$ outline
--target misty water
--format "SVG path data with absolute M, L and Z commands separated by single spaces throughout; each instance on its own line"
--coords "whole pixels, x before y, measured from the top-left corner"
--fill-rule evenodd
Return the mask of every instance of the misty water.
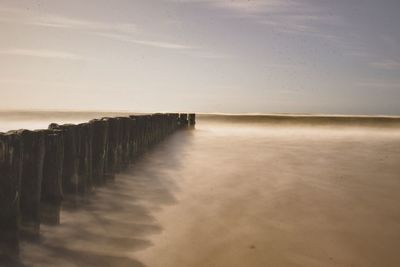
M 61 225 L 55 227 L 41 226 L 42 237 L 38 242 L 23 241 L 21 248 L 21 263 L 26 266 L 138 266 L 159 267 L 308 266 L 400 266 L 400 226 L 400 128 L 369 127 L 297 126 L 256 123 L 215 121 L 200 118 L 195 129 L 178 131 L 150 150 L 127 170 L 119 174 L 105 186 L 99 188 L 78 208 L 65 207 L 61 215 Z M 30 128 L 39 128 L 51 121 L 28 119 Z M 2 130 L 11 127 L 3 121 Z M 21 125 L 14 119 L 11 126 Z

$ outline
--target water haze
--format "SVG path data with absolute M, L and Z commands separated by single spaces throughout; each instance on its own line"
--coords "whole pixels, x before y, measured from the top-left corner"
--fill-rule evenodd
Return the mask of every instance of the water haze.
M 308 266 L 400 266 L 400 226 L 400 131 L 399 127 L 346 125 L 275 124 L 270 122 L 238 121 L 219 117 L 215 119 L 200 116 L 195 129 L 178 131 L 150 150 L 130 168 L 119 174 L 105 186 L 97 189 L 87 202 L 77 209 L 64 208 L 61 215 L 61 225 L 56 227 L 42 226 L 42 238 L 37 242 L 22 241 L 21 264 L 28 266 L 140 266 L 157 267 Z

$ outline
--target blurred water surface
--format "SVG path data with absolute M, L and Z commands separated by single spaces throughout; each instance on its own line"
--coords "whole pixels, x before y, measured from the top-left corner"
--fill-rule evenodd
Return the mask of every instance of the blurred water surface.
M 23 241 L 20 261 L 26 266 L 99 266 L 200 267 L 208 266 L 225 267 L 239 266 L 396 266 L 400 265 L 400 171 L 400 128 L 370 127 L 305 126 L 275 125 L 271 123 L 249 123 L 200 118 L 196 128 L 177 132 L 147 152 L 142 158 L 104 187 L 99 188 L 80 208 L 63 208 L 60 227 L 42 226 L 42 239 L 35 243 Z
M 67 111 L 12 111 L 0 110 L 0 132 L 6 132 L 11 130 L 24 129 L 34 130 L 39 129 L 46 129 L 50 123 L 57 123 L 62 124 L 71 123 L 75 124 L 89 121 L 89 120 L 108 116 L 112 117 L 121 116 L 125 116 L 130 115 L 133 113 L 119 112 L 85 112 L 75 111 L 71 112 Z

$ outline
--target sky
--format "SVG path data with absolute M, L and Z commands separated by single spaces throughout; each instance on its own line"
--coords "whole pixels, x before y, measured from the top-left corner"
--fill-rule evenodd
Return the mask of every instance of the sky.
M 0 0 L 0 110 L 16 109 L 136 111 L 147 112 L 185 111 L 231 113 L 299 113 L 400 115 L 400 1 L 396 0 L 149 0 L 34 0 Z

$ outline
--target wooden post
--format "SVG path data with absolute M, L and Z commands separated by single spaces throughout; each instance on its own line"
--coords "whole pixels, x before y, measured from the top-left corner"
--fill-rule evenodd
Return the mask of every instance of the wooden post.
M 64 149 L 63 132 L 59 130 L 49 130 L 45 132 L 45 153 L 43 167 L 43 177 L 41 187 L 41 203 L 40 208 L 41 222 L 45 224 L 56 225 L 60 223 L 60 212 L 63 195 L 62 180 L 64 156 Z
M 184 113 L 180 113 L 182 114 L 179 114 L 179 125 L 182 127 L 184 127 L 188 125 L 188 115 Z
M 127 117 L 120 117 L 121 125 L 120 134 L 121 158 L 120 169 L 126 169 L 130 162 L 130 149 L 131 129 L 131 119 Z
M 108 122 L 104 119 L 100 120 L 96 119 L 89 122 L 92 124 L 93 130 L 93 139 L 92 150 L 93 156 L 92 154 L 93 162 L 93 181 L 95 185 L 102 185 L 105 181 L 105 172 L 107 167 L 107 163 L 108 155 L 107 157 L 108 145 Z
M 190 114 L 189 115 L 189 124 L 190 126 L 194 126 L 196 123 L 196 114 L 192 113 Z
M 113 178 L 115 173 L 120 169 L 121 159 L 121 150 L 122 150 L 120 137 L 121 135 L 121 122 L 120 118 L 107 118 L 108 122 L 108 166 L 108 170 L 107 174 L 109 178 Z
M 79 146 L 78 129 L 77 125 L 71 124 L 57 125 L 59 124 L 50 124 L 49 129 L 54 129 L 62 131 L 63 135 L 64 147 L 64 152 L 63 167 L 62 178 L 63 192 L 67 194 L 71 194 L 75 197 L 78 193 L 78 178 L 79 156 Z
M 92 159 L 93 153 L 93 125 L 89 123 L 82 123 L 77 125 L 78 131 L 79 144 L 78 165 L 78 191 L 81 195 L 85 195 L 87 193 L 92 190 L 93 184 L 93 157 Z
M 137 121 L 136 116 L 133 116 L 133 115 L 129 117 L 130 121 L 130 143 L 129 154 L 130 162 L 133 162 L 136 157 L 138 153 L 138 134 Z
M 21 194 L 20 199 L 21 221 L 21 234 L 29 238 L 36 238 L 39 236 L 40 224 L 40 207 L 41 189 L 43 170 L 43 166 L 45 150 L 44 143 L 44 130 L 36 131 L 23 130 L 20 132 L 24 148 L 23 155 L 21 182 Z
M 0 133 L 0 261 L 10 259 L 17 259 L 19 252 L 19 226 L 20 214 L 19 210 L 20 192 L 20 186 L 22 170 L 22 159 L 23 147 L 20 136 L 20 133 L 14 131 L 6 133 Z

